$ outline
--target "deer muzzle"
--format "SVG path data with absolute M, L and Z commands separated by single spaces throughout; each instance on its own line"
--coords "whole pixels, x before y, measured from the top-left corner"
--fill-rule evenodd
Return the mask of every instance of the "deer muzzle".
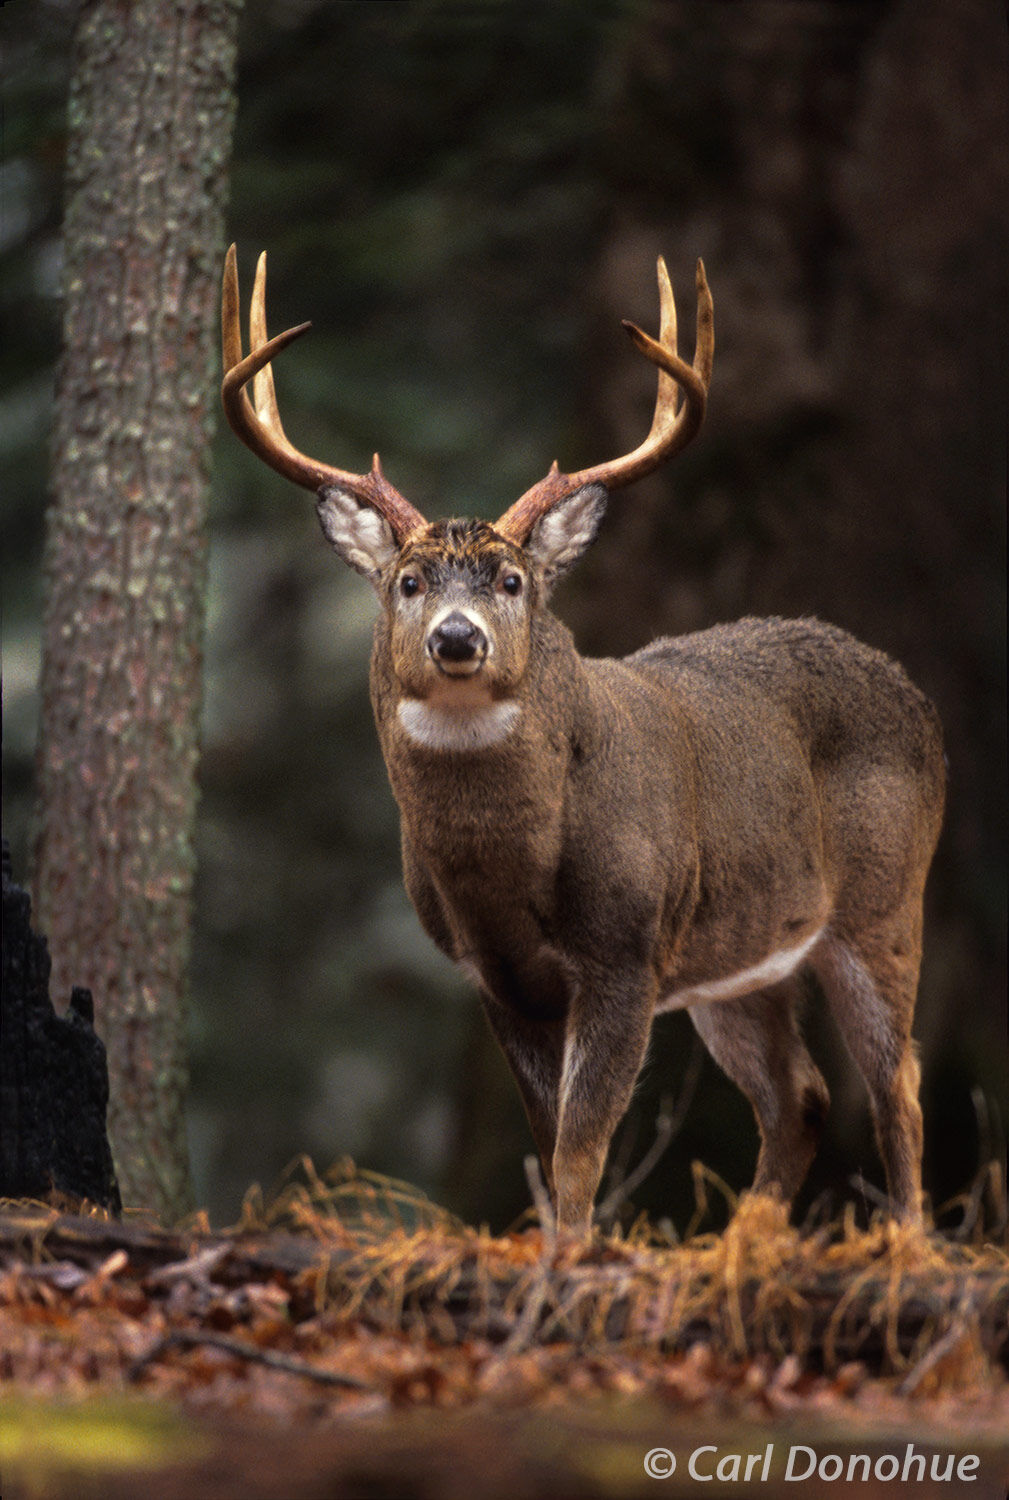
M 476 621 L 459 610 L 453 610 L 434 625 L 427 638 L 427 651 L 440 670 L 451 676 L 471 675 L 479 670 L 487 656 L 489 645 L 486 633 Z

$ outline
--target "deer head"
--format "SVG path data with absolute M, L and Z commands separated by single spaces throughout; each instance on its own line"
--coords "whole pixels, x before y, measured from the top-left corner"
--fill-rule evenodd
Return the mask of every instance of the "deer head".
M 229 425 L 249 448 L 282 475 L 315 492 L 322 531 L 336 551 L 374 586 L 390 622 L 392 658 L 409 701 L 499 703 L 522 678 L 528 656 L 531 615 L 544 603 L 555 581 L 575 562 L 596 534 L 609 493 L 652 471 L 686 446 L 703 421 L 713 357 L 713 306 L 701 261 L 697 266 L 697 340 L 693 365 L 678 356 L 675 302 L 665 262 L 659 259 L 660 336 L 654 340 L 631 322 L 623 325 L 640 351 L 658 368 L 658 389 L 651 429 L 642 443 L 627 455 L 569 474 L 554 466 L 494 523 L 429 522 L 385 479 L 377 453 L 369 473 L 354 474 L 303 456 L 286 438 L 277 406 L 271 360 L 311 326 L 307 322 L 268 339 L 265 318 L 266 256 L 260 256 L 251 303 L 249 355 L 242 355 L 235 246 L 226 259 L 222 305 L 224 368 L 222 398 Z

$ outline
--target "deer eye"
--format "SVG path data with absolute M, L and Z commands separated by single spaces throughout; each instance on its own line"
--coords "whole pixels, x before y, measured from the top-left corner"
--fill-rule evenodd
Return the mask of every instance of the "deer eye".
M 523 581 L 521 575 L 515 572 L 509 572 L 504 574 L 501 580 L 501 587 L 504 592 L 512 596 L 516 596 L 520 594 L 523 586 Z
M 423 585 L 422 581 L 418 576 L 411 574 L 405 574 L 400 578 L 399 586 L 401 595 L 405 598 L 410 598 L 423 591 Z

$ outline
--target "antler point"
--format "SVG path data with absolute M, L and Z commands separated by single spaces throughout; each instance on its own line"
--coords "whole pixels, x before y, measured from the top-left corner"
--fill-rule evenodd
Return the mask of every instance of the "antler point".
M 638 349 L 645 352 L 656 343 L 637 325 L 629 320 L 621 320 L 623 327 Z

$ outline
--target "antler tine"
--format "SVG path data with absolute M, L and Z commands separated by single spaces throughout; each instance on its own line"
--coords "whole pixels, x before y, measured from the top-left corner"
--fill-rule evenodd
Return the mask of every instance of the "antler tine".
M 222 358 L 225 371 L 229 370 L 241 362 L 243 355 L 240 324 L 240 309 L 236 246 L 232 243 L 226 254 L 222 285 Z
M 496 523 L 496 530 L 523 545 L 538 520 L 570 493 L 588 484 L 597 483 L 612 491 L 648 474 L 685 447 L 697 433 L 703 420 L 712 368 L 714 347 L 713 304 L 702 261 L 697 261 L 696 284 L 698 302 L 696 344 L 693 364 L 688 364 L 678 356 L 675 303 L 665 261 L 658 258 L 658 279 L 660 298 L 660 338 L 656 341 L 631 322 L 622 323 L 636 346 L 659 370 L 655 410 L 649 432 L 639 447 L 621 457 L 575 473 L 562 474 L 555 463 L 548 474 L 521 497 Z
M 659 255 L 657 265 L 660 300 L 660 327 L 659 342 L 674 355 L 678 354 L 677 339 L 677 318 L 674 295 L 665 259 Z M 674 416 L 679 404 L 679 388 L 673 376 L 660 368 L 655 411 L 649 437 L 657 428 L 661 414 L 670 405 Z
M 227 252 L 222 287 L 222 349 L 223 357 L 222 402 L 229 425 L 248 448 L 278 472 L 303 487 L 316 491 L 331 486 L 353 493 L 363 505 L 372 507 L 387 520 L 398 542 L 427 524 L 424 517 L 385 479 L 376 453 L 371 471 L 363 475 L 350 473 L 305 456 L 286 438 L 280 418 L 271 366 L 272 358 L 312 326 L 309 322 L 292 328 L 268 340 L 266 336 L 265 302 L 266 254 L 259 259 L 250 310 L 251 353 L 243 357 L 240 324 L 240 307 L 236 249 L 233 244 Z M 250 400 L 246 387 L 251 379 L 254 383 L 254 401 Z
M 277 436 L 286 446 L 290 447 L 283 428 L 278 408 L 272 369 L 272 364 L 268 363 L 253 376 L 253 391 L 252 402 L 257 415 L 264 424 L 270 427 Z M 255 350 L 268 343 L 265 312 L 265 296 L 267 256 L 264 250 L 258 259 L 250 308 L 250 350 Z

